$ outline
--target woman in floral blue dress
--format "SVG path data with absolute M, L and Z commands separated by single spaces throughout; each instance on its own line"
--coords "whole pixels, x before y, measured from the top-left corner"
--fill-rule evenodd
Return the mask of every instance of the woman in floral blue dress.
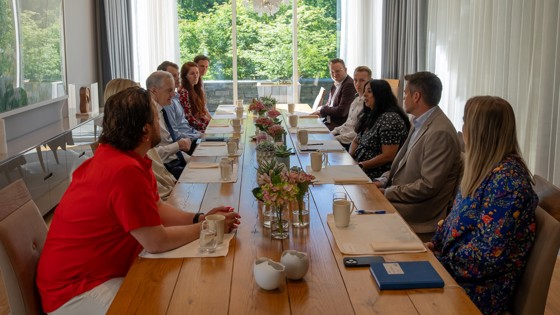
M 430 243 L 426 244 L 484 314 L 499 314 L 509 308 L 516 287 L 526 264 L 535 236 L 535 209 L 539 200 L 532 188 L 532 177 L 521 156 L 516 136 L 515 119 L 513 111 L 509 103 L 500 97 L 480 96 L 469 99 L 465 105 L 463 130 L 466 149 L 464 174 L 452 210 L 447 218 L 439 223 L 435 235 Z
M 389 170 L 392 162 L 400 148 L 407 138 L 410 126 L 409 120 L 403 110 L 399 106 L 388 82 L 384 80 L 370 80 L 364 87 L 364 96 L 365 102 L 363 110 L 358 119 L 355 129 L 357 135 L 350 145 L 349 153 L 368 176 L 372 179 L 379 177 L 385 172 Z

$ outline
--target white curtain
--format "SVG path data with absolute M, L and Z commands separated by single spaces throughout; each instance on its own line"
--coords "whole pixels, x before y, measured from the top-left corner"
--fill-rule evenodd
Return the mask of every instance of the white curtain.
M 352 76 L 354 69 L 359 66 L 367 66 L 372 69 L 374 78 L 380 78 L 381 72 L 381 64 L 383 0 L 355 0 L 349 1 L 343 0 L 340 2 L 341 12 L 341 30 L 340 57 L 344 60 L 348 70 L 348 73 Z
M 560 163 L 554 163 L 560 159 L 560 6 L 558 0 L 497 0 L 493 1 L 477 0 L 430 0 L 428 14 L 428 69 L 434 72 L 442 79 L 444 88 L 440 105 L 458 129 L 462 127 L 463 106 L 469 97 L 477 95 L 493 95 L 502 97 L 509 101 L 515 110 L 520 146 L 532 172 L 543 176 L 555 184 L 560 186 Z
M 177 0 L 131 0 L 134 57 L 134 80 L 141 83 L 144 87 L 146 78 L 155 71 L 158 65 L 165 60 L 171 61 L 178 64 L 180 69 L 182 64 L 179 58 L 178 19 L 177 12 Z

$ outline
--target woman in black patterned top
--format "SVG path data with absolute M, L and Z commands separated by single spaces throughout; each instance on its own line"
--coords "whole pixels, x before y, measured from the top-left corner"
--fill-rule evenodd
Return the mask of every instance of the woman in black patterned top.
M 398 106 L 397 101 L 392 92 L 390 85 L 384 80 L 371 80 L 365 86 L 365 91 L 364 96 L 365 100 L 364 109 L 356 126 L 356 131 L 357 135 L 350 147 L 350 153 L 367 175 L 372 179 L 380 177 L 382 173 L 389 170 L 392 162 L 400 148 L 407 138 L 410 126 L 410 121 L 402 109 Z

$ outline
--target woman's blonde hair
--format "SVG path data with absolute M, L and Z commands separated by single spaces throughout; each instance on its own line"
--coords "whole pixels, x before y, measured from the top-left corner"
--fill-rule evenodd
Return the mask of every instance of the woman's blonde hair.
M 110 81 L 108 83 L 105 88 L 104 95 L 104 105 L 110 97 L 128 88 L 133 87 L 139 87 L 138 83 L 128 79 L 117 78 Z
M 496 165 L 507 156 L 511 156 L 517 159 L 525 168 L 529 172 L 521 156 L 516 133 L 516 126 L 514 113 L 510 104 L 505 100 L 499 97 L 489 96 L 477 96 L 469 99 L 465 105 L 464 114 L 464 125 L 463 130 L 465 141 L 465 165 L 464 172 L 461 183 L 461 190 L 463 197 L 473 194 L 477 188 Z

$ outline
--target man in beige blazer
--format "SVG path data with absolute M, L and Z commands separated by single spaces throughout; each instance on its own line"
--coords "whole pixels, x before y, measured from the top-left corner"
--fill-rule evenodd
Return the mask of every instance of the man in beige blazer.
M 380 187 L 385 187 L 384 192 L 386 197 L 394 206 L 413 229 L 424 241 L 428 241 L 431 237 L 439 220 L 445 218 L 452 201 L 462 174 L 462 163 L 457 131 L 438 105 L 441 97 L 442 85 L 440 80 L 435 74 L 428 72 L 420 72 L 405 76 L 407 83 L 404 93 L 404 103 L 405 111 L 413 116 L 411 129 L 408 138 L 393 161 L 390 171 L 385 173 L 376 183 Z

